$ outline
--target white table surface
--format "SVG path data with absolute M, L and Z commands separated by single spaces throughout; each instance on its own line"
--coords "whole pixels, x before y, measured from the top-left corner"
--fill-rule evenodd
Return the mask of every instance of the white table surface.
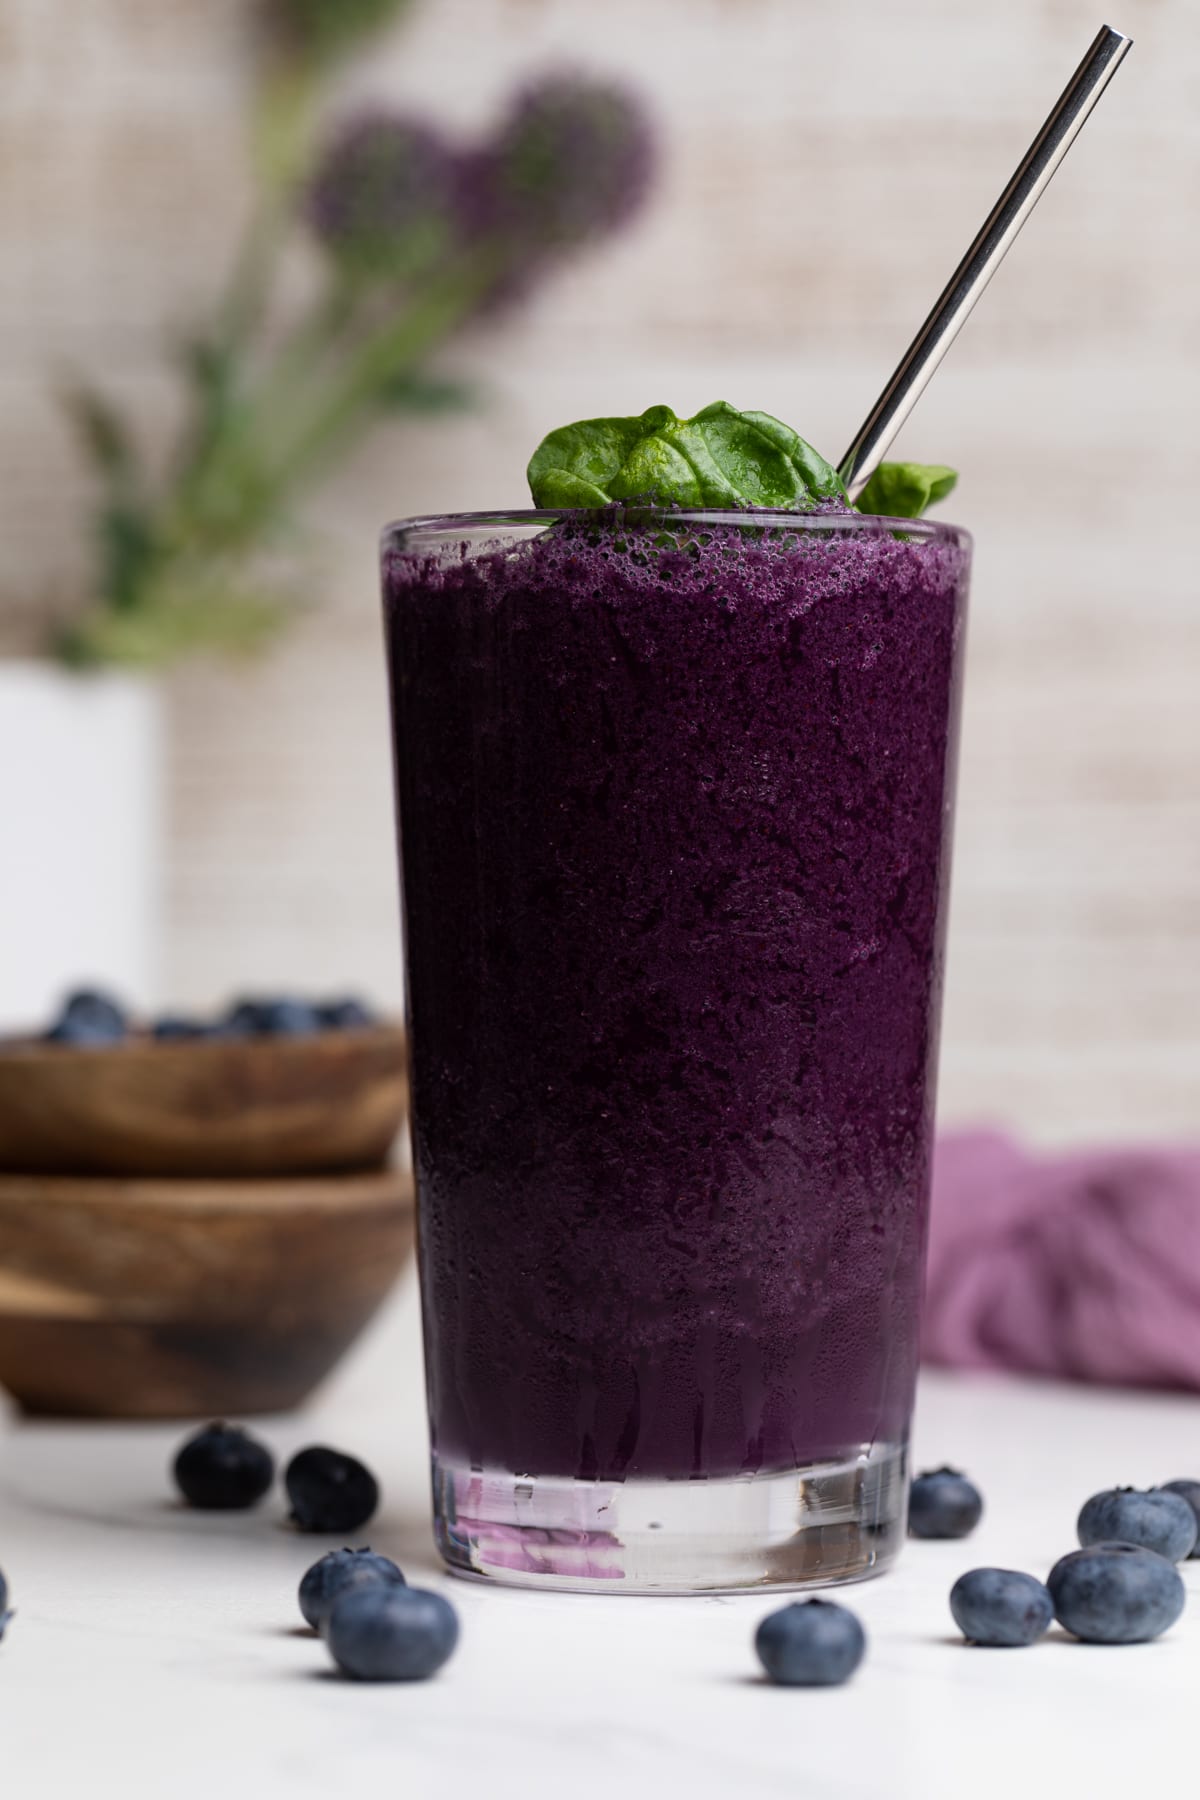
M 945 1605 L 953 1578 L 980 1562 L 1044 1571 L 1072 1542 L 1077 1505 L 1096 1488 L 1200 1474 L 1200 1401 L 931 1375 L 923 1383 L 917 1431 L 917 1463 L 960 1462 L 978 1479 L 989 1504 L 983 1524 L 968 1544 L 909 1544 L 894 1574 L 841 1592 L 869 1631 L 868 1657 L 850 1687 L 826 1692 L 775 1690 L 757 1680 L 750 1635 L 772 1597 L 652 1599 L 536 1595 L 445 1580 L 429 1545 L 415 1302 L 407 1287 L 308 1413 L 258 1426 L 282 1455 L 319 1439 L 357 1451 L 378 1469 L 386 1500 L 369 1540 L 401 1561 L 411 1581 L 447 1587 L 463 1618 L 462 1647 L 435 1683 L 368 1688 L 331 1677 L 323 1645 L 303 1633 L 294 1595 L 301 1572 L 327 1544 L 286 1530 L 277 1495 L 253 1515 L 193 1515 L 174 1504 L 167 1467 L 179 1430 L 0 1421 L 0 1556 L 19 1612 L 0 1651 L 0 1781 L 9 1795 L 137 1800 L 264 1800 L 312 1794 L 496 1800 L 776 1796 L 823 1800 L 992 1800 L 1063 1795 L 1116 1800 L 1183 1777 L 1193 1763 L 1200 1666 L 1200 1561 L 1184 1567 L 1193 1610 L 1159 1643 L 1126 1649 L 1080 1647 L 1057 1633 L 1032 1650 L 988 1653 L 961 1645 Z

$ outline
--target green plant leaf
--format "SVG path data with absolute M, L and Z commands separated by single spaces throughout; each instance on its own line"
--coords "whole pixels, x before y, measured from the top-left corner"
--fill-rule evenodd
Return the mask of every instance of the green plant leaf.
M 406 411 L 423 414 L 434 414 L 461 410 L 472 403 L 473 391 L 468 383 L 422 373 L 419 369 L 408 369 L 383 382 L 377 392 L 380 405 L 390 411 Z
M 149 672 L 164 669 L 198 654 L 251 657 L 269 645 L 297 609 L 281 597 L 242 586 L 227 585 L 220 575 L 193 584 L 186 574 L 179 582 L 169 581 L 164 588 L 148 589 L 137 607 L 123 612 L 97 604 L 60 629 L 52 646 L 59 660 L 73 668 L 125 667 Z
M 100 591 L 105 601 L 118 612 L 136 608 L 151 573 L 160 560 L 161 549 L 151 520 L 140 506 L 119 499 L 101 508 L 95 521 L 100 557 Z
M 63 388 L 61 395 L 62 403 L 92 461 L 113 482 L 127 482 L 137 473 L 138 460 L 133 436 L 120 412 L 102 393 L 82 381 L 73 381 Z
M 601 507 L 615 501 L 649 501 L 657 504 L 729 509 L 750 506 L 808 512 L 823 500 L 846 497 L 836 470 L 790 428 L 765 412 L 740 412 L 725 402 L 714 402 L 690 419 L 679 419 L 668 406 L 653 406 L 638 416 L 586 420 L 554 430 L 541 443 L 528 464 L 528 478 L 535 505 L 549 509 Z
M 898 518 L 916 518 L 953 491 L 958 479 L 957 471 L 943 465 L 927 465 L 910 462 L 883 462 L 872 475 L 857 502 L 858 509 L 863 513 Z
M 235 399 L 239 372 L 237 358 L 232 347 L 213 338 L 196 336 L 180 343 L 177 349 L 179 365 L 192 392 L 205 429 L 217 428 L 232 408 Z
M 182 341 L 177 350 L 178 362 L 191 392 L 193 403 L 191 415 L 181 434 L 177 458 L 177 471 L 181 480 L 192 476 L 210 459 L 236 416 L 237 362 L 233 349 L 214 338 L 196 337 Z
M 275 29 L 286 48 L 318 58 L 326 58 L 343 54 L 408 10 L 412 0 L 263 0 L 267 25 Z

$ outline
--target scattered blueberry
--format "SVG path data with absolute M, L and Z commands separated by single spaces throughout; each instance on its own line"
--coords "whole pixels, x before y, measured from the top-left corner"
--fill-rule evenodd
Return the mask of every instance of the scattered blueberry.
M 345 997 L 324 1004 L 317 1008 L 320 1025 L 325 1028 L 337 1030 L 361 1029 L 373 1026 L 378 1022 L 376 1014 L 355 997 Z
M 223 1023 L 226 1034 L 240 1036 L 301 1036 L 312 1035 L 320 1030 L 321 1024 L 316 1008 L 305 1000 L 282 998 L 242 999 L 234 1004 Z
M 456 1648 L 460 1625 L 454 1608 L 442 1595 L 393 1583 L 357 1587 L 337 1598 L 328 1617 L 325 1636 L 332 1656 L 343 1674 L 364 1681 L 402 1681 L 428 1679 L 443 1666 Z
M 153 1036 L 159 1041 L 178 1041 L 198 1039 L 215 1035 L 213 1027 L 195 1019 L 172 1015 L 167 1015 L 156 1021 L 153 1026 Z
M 960 1539 L 970 1534 L 978 1524 L 983 1512 L 983 1502 L 979 1491 L 962 1473 L 951 1468 L 943 1468 L 918 1474 L 911 1483 L 909 1509 L 909 1531 L 912 1536 L 924 1539 Z
M 781 1686 L 829 1686 L 843 1684 L 859 1666 L 867 1644 L 862 1626 L 854 1613 L 835 1603 L 815 1599 L 790 1604 L 764 1617 L 755 1634 L 755 1650 L 770 1681 Z
M 309 1568 L 300 1583 L 299 1594 L 300 1609 L 307 1623 L 318 1631 L 324 1627 L 333 1604 L 343 1593 L 365 1586 L 404 1585 L 404 1577 L 394 1562 L 365 1548 L 356 1550 L 348 1548 L 329 1552 Z
M 1187 1500 L 1177 1493 L 1160 1490 L 1141 1491 L 1130 1488 L 1120 1488 L 1097 1493 L 1085 1503 L 1078 1517 L 1077 1531 L 1080 1544 L 1085 1547 L 1102 1542 L 1120 1542 L 1133 1544 L 1176 1562 L 1188 1556 L 1196 1546 L 1197 1518 Z
M 985 1567 L 968 1571 L 956 1581 L 950 1592 L 950 1610 L 965 1638 L 973 1644 L 990 1647 L 1022 1647 L 1032 1644 L 1048 1630 L 1054 1618 L 1054 1604 L 1045 1585 L 1030 1575 L 1015 1571 Z
M 46 1034 L 48 1041 L 73 1045 L 98 1046 L 118 1042 L 128 1034 L 128 1024 L 123 1009 L 111 998 L 97 991 L 79 990 L 68 997 L 56 1022 Z
M 179 1451 L 174 1464 L 175 1480 L 188 1505 L 201 1510 L 237 1510 L 252 1507 L 266 1495 L 274 1479 L 274 1460 L 269 1449 L 240 1428 L 222 1423 L 212 1423 L 188 1440 Z
M 1185 1478 L 1168 1482 L 1163 1484 L 1163 1491 L 1179 1494 L 1187 1501 L 1196 1517 L 1198 1530 L 1200 1534 L 1200 1481 Z M 1197 1544 L 1189 1554 L 1192 1558 L 1200 1557 L 1200 1538 Z
M 11 1619 L 12 1615 L 7 1606 L 8 1598 L 7 1582 L 2 1571 L 0 1571 L 0 1640 L 4 1637 L 5 1630 Z
M 1129 1543 L 1100 1543 L 1065 1555 L 1052 1569 L 1047 1581 L 1057 1618 L 1067 1631 L 1084 1642 L 1125 1644 L 1152 1640 L 1172 1626 L 1183 1611 L 1186 1594 L 1182 1579 L 1172 1563 L 1156 1553 Z
M 346 1533 L 356 1530 L 371 1518 L 379 1504 L 379 1489 L 375 1478 L 363 1464 L 351 1456 L 323 1446 L 314 1446 L 299 1452 L 287 1466 L 285 1482 L 292 1509 L 291 1516 L 301 1530 L 312 1532 Z

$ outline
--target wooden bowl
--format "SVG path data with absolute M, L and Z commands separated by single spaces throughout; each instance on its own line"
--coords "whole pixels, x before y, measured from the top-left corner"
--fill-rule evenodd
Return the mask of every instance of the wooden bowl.
M 384 1161 L 405 1114 L 406 1088 L 403 1032 L 397 1027 L 383 1026 L 290 1038 L 205 1039 L 161 1042 L 145 1037 L 96 1048 L 20 1040 L 0 1048 L 0 1171 L 163 1176 L 267 1176 L 376 1167 Z
M 413 1185 L 407 1171 L 386 1170 L 364 1175 L 261 1181 L 84 1180 L 12 1175 L 0 1177 L 0 1381 L 28 1412 L 74 1416 L 163 1418 L 235 1416 L 294 1408 L 332 1367 L 377 1309 L 411 1252 L 414 1235 Z

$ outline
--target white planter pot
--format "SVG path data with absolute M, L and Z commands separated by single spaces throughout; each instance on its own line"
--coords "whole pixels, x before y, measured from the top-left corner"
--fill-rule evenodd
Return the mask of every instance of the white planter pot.
M 0 1031 L 43 1025 L 70 986 L 100 984 L 139 1008 L 153 1002 L 162 918 L 164 787 L 162 718 L 158 690 L 137 678 L 120 675 L 73 676 L 41 662 L 0 662 Z

